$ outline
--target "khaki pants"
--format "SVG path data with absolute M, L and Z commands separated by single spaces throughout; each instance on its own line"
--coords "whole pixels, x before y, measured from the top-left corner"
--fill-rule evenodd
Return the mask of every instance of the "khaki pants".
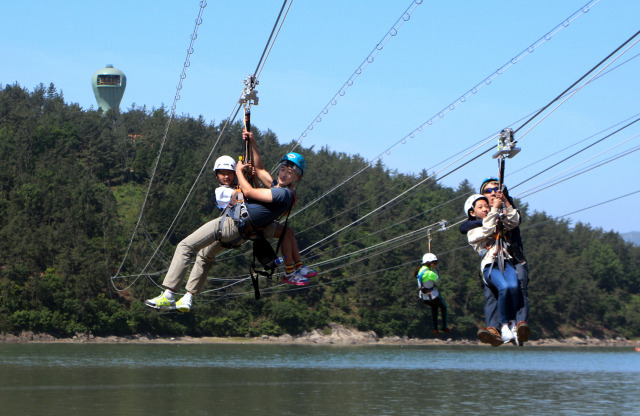
M 220 244 L 236 241 L 240 235 L 239 231 L 234 221 L 228 216 L 222 216 L 203 225 L 198 229 L 179 243 L 175 252 L 170 266 L 162 285 L 177 292 L 193 258 L 197 254 L 195 262 L 186 285 L 186 290 L 194 294 L 200 293 L 205 283 L 209 271 L 219 253 L 227 249 Z M 263 230 L 265 238 L 274 238 L 277 222 L 273 222 Z M 220 239 L 216 239 L 221 220 L 223 221 Z M 242 239 L 235 244 L 241 245 L 246 240 Z

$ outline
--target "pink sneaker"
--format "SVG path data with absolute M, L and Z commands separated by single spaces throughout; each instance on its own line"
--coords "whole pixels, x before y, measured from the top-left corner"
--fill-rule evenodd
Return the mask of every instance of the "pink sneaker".
M 285 283 L 300 286 L 308 285 L 310 283 L 308 279 L 298 273 L 298 271 L 296 271 L 290 274 L 285 274 L 283 278 L 283 283 Z

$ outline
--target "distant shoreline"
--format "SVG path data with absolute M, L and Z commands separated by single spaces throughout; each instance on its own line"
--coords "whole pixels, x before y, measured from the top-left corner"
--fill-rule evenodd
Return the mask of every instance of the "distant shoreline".
M 342 327 L 335 327 L 329 335 L 317 330 L 298 336 L 285 335 L 279 336 L 243 337 L 192 337 L 188 336 L 172 337 L 158 337 L 145 334 L 121 337 L 114 336 L 100 337 L 89 334 L 80 334 L 67 338 L 58 338 L 48 334 L 38 334 L 30 332 L 24 332 L 20 335 L 0 334 L 0 343 L 10 344 L 25 343 L 122 344 L 235 344 L 310 345 L 397 345 L 407 346 L 414 345 L 449 346 L 490 346 L 475 340 L 445 338 L 447 337 L 421 339 L 392 336 L 379 338 L 371 332 L 367 333 L 349 330 Z M 564 347 L 619 347 L 640 348 L 640 340 L 628 340 L 623 338 L 611 339 L 581 338 L 575 337 L 560 339 L 551 338 L 526 341 L 526 346 Z

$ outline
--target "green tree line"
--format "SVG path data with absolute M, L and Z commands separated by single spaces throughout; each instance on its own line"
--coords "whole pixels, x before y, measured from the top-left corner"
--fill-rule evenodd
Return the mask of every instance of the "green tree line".
M 438 184 L 425 171 L 413 176 L 390 170 L 379 162 L 344 186 L 339 186 L 346 178 L 368 166 L 360 156 L 321 149 L 298 148 L 307 160 L 307 171 L 298 188 L 298 209 L 318 200 L 289 221 L 302 249 L 339 230 L 343 231 L 305 252 L 304 259 L 322 272 L 310 286 L 296 291 L 275 279 L 262 281 L 263 297 L 255 301 L 250 283 L 233 280 L 247 276 L 251 259 L 250 245 L 223 255 L 211 271 L 205 293 L 198 296 L 192 314 L 160 313 L 143 306 L 144 299 L 155 296 L 176 244 L 201 224 L 218 216 L 215 204 L 213 162 L 219 154 L 240 155 L 243 151 L 240 122 L 232 125 L 221 135 L 223 123 L 207 123 L 202 117 L 178 116 L 169 122 L 168 110 L 134 106 L 123 112 L 86 110 L 66 102 L 54 85 L 38 85 L 32 92 L 17 84 L 0 87 L 0 332 L 17 333 L 27 330 L 64 337 L 87 331 L 99 336 L 137 334 L 211 336 L 247 336 L 294 334 L 325 328 L 331 321 L 386 336 L 429 337 L 431 311 L 419 302 L 413 272 L 428 245 L 424 232 L 412 240 L 410 232 L 445 219 L 459 221 L 464 198 L 473 190 L 466 180 L 455 189 Z M 521 211 L 523 238 L 530 266 L 531 325 L 533 337 L 560 337 L 573 335 L 638 337 L 640 333 L 640 248 L 624 242 L 619 234 L 556 219 L 516 201 Z M 478 258 L 456 227 L 440 232 L 436 226 L 430 233 L 433 250 L 440 259 L 441 292 L 448 303 L 454 338 L 474 338 L 477 328 L 483 325 L 483 295 L 478 273 Z M 291 143 L 280 144 L 274 131 L 254 129 L 264 162 L 275 164 L 291 147 Z M 132 236 L 167 126 L 167 137 L 137 232 Z M 402 192 L 423 181 L 422 185 L 353 226 L 349 225 Z M 210 158 L 211 149 L 218 139 L 220 144 Z M 178 212 L 171 234 L 166 233 Z M 167 235 L 166 244 L 157 245 Z

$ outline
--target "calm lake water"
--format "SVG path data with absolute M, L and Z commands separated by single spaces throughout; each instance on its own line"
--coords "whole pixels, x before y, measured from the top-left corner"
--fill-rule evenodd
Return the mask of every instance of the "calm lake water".
M 45 416 L 106 415 L 397 415 L 437 414 L 458 415 L 640 415 L 640 354 L 629 348 L 471 347 L 411 346 L 207 345 L 166 344 L 162 345 L 126 344 L 0 344 L 0 414 Z

